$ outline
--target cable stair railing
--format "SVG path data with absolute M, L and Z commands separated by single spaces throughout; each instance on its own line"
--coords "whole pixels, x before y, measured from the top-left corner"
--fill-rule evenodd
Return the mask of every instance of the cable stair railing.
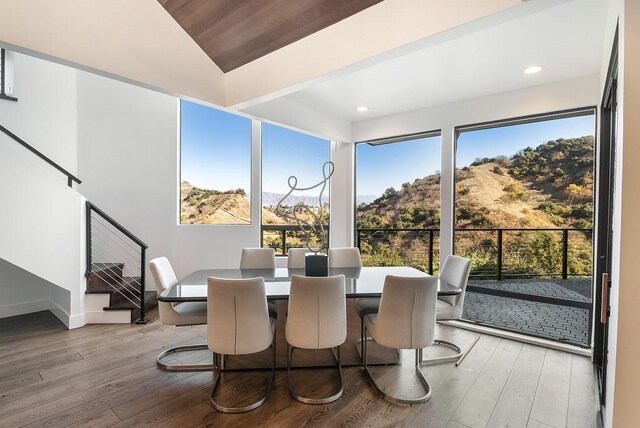
M 157 304 L 156 291 L 145 291 L 145 270 L 147 245 L 91 202 L 86 201 L 86 262 L 87 294 L 109 294 L 109 305 L 102 309 L 106 311 L 115 310 L 128 310 L 131 314 L 131 321 L 143 324 L 147 322 L 146 315 L 147 309 Z M 73 183 L 82 184 L 81 180 L 0 124 L 0 132 L 66 176 L 68 186 L 73 188 Z
M 154 291 L 147 292 L 145 288 L 146 253 L 148 246 L 120 224 L 91 202 L 86 201 L 86 262 L 87 294 L 106 293 L 110 294 L 110 305 L 104 308 L 105 311 L 114 310 L 131 310 L 131 320 L 139 324 L 147 323 L 146 312 L 150 305 L 156 305 L 156 295 Z

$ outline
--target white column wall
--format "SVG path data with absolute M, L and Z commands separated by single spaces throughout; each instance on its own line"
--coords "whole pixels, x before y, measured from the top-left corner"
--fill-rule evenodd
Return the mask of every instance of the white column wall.
M 334 174 L 331 180 L 330 197 L 330 246 L 335 247 L 349 247 L 354 245 L 354 209 L 353 205 L 355 200 L 354 189 L 354 178 L 355 166 L 354 161 L 355 145 L 350 143 L 343 143 L 332 141 L 330 151 L 330 157 L 335 167 Z

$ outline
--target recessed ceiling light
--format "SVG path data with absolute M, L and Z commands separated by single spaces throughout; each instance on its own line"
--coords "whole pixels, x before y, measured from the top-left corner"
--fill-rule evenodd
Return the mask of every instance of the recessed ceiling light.
M 368 111 L 368 107 L 364 106 L 360 106 L 355 109 L 359 112 L 364 112 Z
M 534 74 L 539 72 L 542 70 L 542 66 L 536 65 L 525 68 L 523 71 L 523 73 L 528 74 Z

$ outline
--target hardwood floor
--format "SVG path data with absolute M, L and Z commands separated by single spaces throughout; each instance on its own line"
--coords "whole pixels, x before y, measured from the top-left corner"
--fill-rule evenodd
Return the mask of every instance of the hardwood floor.
M 219 414 L 212 409 L 208 400 L 212 385 L 212 373 L 168 373 L 156 369 L 155 358 L 162 349 L 181 344 L 206 343 L 205 326 L 177 328 L 160 325 L 155 308 L 149 315 L 153 321 L 146 325 L 92 325 L 68 331 L 49 311 L 0 320 L 0 427 L 61 426 L 120 427 L 143 426 L 173 427 L 214 425 L 227 427 L 264 426 L 284 427 L 308 425 L 313 426 L 544 427 L 595 427 L 596 413 L 592 366 L 587 358 L 484 335 L 458 368 L 451 363 L 423 368 L 433 389 L 432 399 L 423 405 L 406 406 L 394 405 L 380 398 L 372 389 L 359 367 L 343 368 L 345 390 L 342 399 L 328 405 L 315 406 L 298 403 L 289 396 L 285 371 L 278 371 L 271 395 L 260 409 L 241 415 Z M 224 372 L 217 399 L 228 405 L 238 405 L 256 400 L 266 383 L 269 372 Z M 388 391 L 410 394 L 420 387 L 413 371 L 413 353 L 403 352 L 401 365 L 375 367 L 374 372 Z M 295 371 L 294 382 L 301 393 L 327 396 L 336 388 L 337 374 L 329 369 Z M 438 325 L 438 337 L 468 347 L 477 337 L 477 333 Z M 345 360 L 356 358 L 353 342 L 359 331 L 359 320 L 350 309 L 349 323 L 350 337 L 342 349 Z M 295 357 L 300 364 L 330 362 L 330 354 L 301 352 Z M 230 366 L 246 363 L 268 365 L 267 352 L 257 356 L 229 359 Z M 212 357 L 206 351 L 179 356 L 181 362 L 207 361 Z M 284 340 L 279 338 L 279 362 L 283 361 Z M 427 351 L 427 356 L 446 351 L 435 348 Z

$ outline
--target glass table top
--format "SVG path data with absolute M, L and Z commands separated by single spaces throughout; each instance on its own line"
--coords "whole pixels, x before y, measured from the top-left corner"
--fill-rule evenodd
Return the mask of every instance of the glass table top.
M 291 280 L 292 275 L 299 275 L 304 276 L 304 269 L 275 268 L 266 270 L 258 269 L 208 269 L 195 271 L 158 296 L 158 300 L 166 302 L 207 301 L 207 277 L 215 277 L 229 279 L 235 279 L 263 277 L 265 281 L 267 299 L 272 300 L 288 299 Z M 408 277 L 424 277 L 429 275 L 419 270 L 409 267 L 365 267 L 361 268 L 329 268 L 329 275 L 337 275 L 341 274 L 345 276 L 345 285 L 347 298 L 372 297 L 377 297 L 381 295 L 385 277 L 389 275 Z M 438 291 L 438 296 L 454 296 L 461 293 L 461 288 L 439 280 Z

